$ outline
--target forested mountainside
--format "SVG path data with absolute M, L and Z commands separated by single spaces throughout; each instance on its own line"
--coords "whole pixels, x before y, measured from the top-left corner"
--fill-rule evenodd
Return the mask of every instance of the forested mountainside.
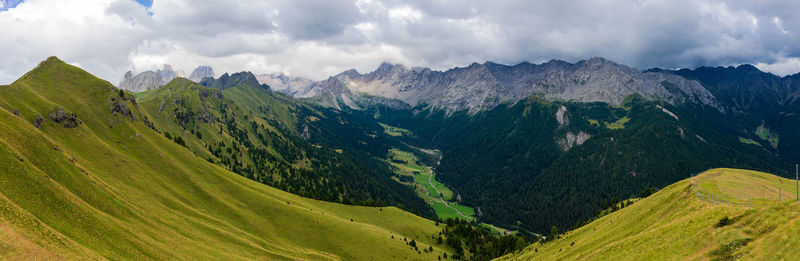
M 724 104 L 730 109 L 729 113 L 708 118 L 709 124 L 723 128 L 727 131 L 758 142 L 765 149 L 775 151 L 783 158 L 794 160 L 800 156 L 800 123 L 800 74 L 779 77 L 770 73 L 763 72 L 750 65 L 742 65 L 735 67 L 701 67 L 694 70 L 684 69 L 670 72 L 699 82 Z
M 390 178 L 392 174 L 385 162 L 381 161 L 392 142 L 379 130 L 380 126 L 375 123 L 350 124 L 342 115 L 274 93 L 267 86 L 258 84 L 251 73 L 242 72 L 230 76 L 226 74 L 217 79 L 206 78 L 205 82 L 217 84 L 219 88 L 207 88 L 183 78 L 178 78 L 160 88 L 136 95 L 141 106 L 151 117 L 153 127 L 167 137 L 188 148 L 202 158 L 248 178 L 300 195 L 322 200 L 352 204 L 379 206 L 393 205 L 427 217 L 433 217 L 432 210 L 408 188 L 395 182 Z
M 410 130 L 414 135 L 398 137 L 405 142 L 419 147 L 440 149 L 444 154 L 438 167 L 439 178 L 458 192 L 465 204 L 476 207 L 483 220 L 491 223 L 545 232 L 552 225 L 569 227 L 590 217 L 608 201 L 637 194 L 647 187 L 661 187 L 679 180 L 687 175 L 715 167 L 738 167 L 762 170 L 784 175 L 798 153 L 796 127 L 800 127 L 796 104 L 796 76 L 778 77 L 747 65 L 727 68 L 703 68 L 675 71 L 656 69 L 640 72 L 599 57 L 573 64 L 556 60 L 539 65 L 526 63 L 508 66 L 488 62 L 442 72 L 385 63 L 373 72 L 364 75 L 352 70 L 292 92 L 297 97 L 342 110 L 342 114 L 363 115 L 364 121 L 375 118 L 384 123 Z M 392 98 L 391 102 L 363 103 L 364 97 Z M 431 165 L 438 161 L 420 153 Z M 398 105 L 396 101 L 406 102 L 408 106 Z
M 725 166 L 765 170 L 784 175 L 791 166 L 782 158 L 759 146 L 744 142 L 738 137 L 710 127 L 691 113 L 694 109 L 684 106 L 674 106 L 664 102 L 654 102 L 633 94 L 618 106 L 600 103 L 552 102 L 535 95 L 517 103 L 505 103 L 495 108 L 472 115 L 465 111 L 450 115 L 442 110 L 424 111 L 417 113 L 380 108 L 379 121 L 410 130 L 415 136 L 401 136 L 406 142 L 422 147 L 440 148 L 443 156 L 436 170 L 439 178 L 461 196 L 462 202 L 479 209 L 480 220 L 502 226 L 540 232 L 548 231 L 551 227 L 570 228 L 591 217 L 610 200 L 634 197 L 647 187 L 659 188 L 710 168 Z M 373 115 L 375 111 L 367 111 L 363 114 Z

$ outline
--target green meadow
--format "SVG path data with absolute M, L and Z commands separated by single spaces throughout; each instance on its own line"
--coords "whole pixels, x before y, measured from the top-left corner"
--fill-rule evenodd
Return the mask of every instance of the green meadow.
M 359 260 L 413 259 L 434 260 L 450 249 L 430 238 L 441 230 L 433 222 L 393 207 L 366 207 L 345 205 L 308 199 L 255 182 L 210 163 L 150 128 L 146 122 L 155 120 L 135 103 L 130 94 L 121 92 L 110 83 L 94 77 L 82 70 L 51 57 L 12 84 L 0 88 L 0 174 L 0 258 L 29 260 L 92 259 L 146 260 L 151 259 L 196 260 Z M 62 109 L 77 122 L 50 116 Z M 407 244 L 412 238 L 420 249 L 432 247 L 432 252 L 418 250 Z
M 794 182 L 774 175 L 755 171 L 732 169 L 712 169 L 694 177 L 698 190 L 719 195 L 751 195 L 752 200 L 761 200 L 763 195 L 769 203 L 765 207 L 756 205 L 750 208 L 726 204 L 714 204 L 698 198 L 691 178 L 673 184 L 646 198 L 637 201 L 631 205 L 597 219 L 587 225 L 560 235 L 554 240 L 544 243 L 535 243 L 521 252 L 500 258 L 502 260 L 735 260 L 792 260 L 800 255 L 800 237 L 796 236 L 800 230 L 800 203 L 790 196 L 795 194 Z M 777 201 L 779 191 L 783 191 L 782 201 Z

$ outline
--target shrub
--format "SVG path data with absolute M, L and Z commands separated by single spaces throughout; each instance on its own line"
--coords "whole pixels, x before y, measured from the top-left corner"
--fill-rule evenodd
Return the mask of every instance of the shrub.
M 724 217 L 718 221 L 718 223 L 714 226 L 719 227 L 723 227 L 729 225 L 733 223 L 733 220 L 726 216 Z
M 657 192 L 657 189 L 653 187 L 647 187 L 641 192 L 640 196 L 641 198 L 645 198 Z

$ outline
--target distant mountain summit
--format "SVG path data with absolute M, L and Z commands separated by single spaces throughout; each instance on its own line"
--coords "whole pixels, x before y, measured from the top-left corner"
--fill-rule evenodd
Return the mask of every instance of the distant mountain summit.
M 198 84 L 208 87 L 216 88 L 220 90 L 224 90 L 232 87 L 242 85 L 246 85 L 252 87 L 258 87 L 269 88 L 269 86 L 260 84 L 255 75 L 250 72 L 237 72 L 239 73 L 230 74 L 226 73 L 215 79 L 211 77 L 207 77 L 198 82 Z
M 194 82 L 198 82 L 207 77 L 215 77 L 214 71 L 213 71 L 212 67 L 208 66 L 198 66 L 192 73 L 188 79 Z
M 172 66 L 164 64 L 162 70 L 150 70 L 139 73 L 134 76 L 132 71 L 127 71 L 119 85 L 119 88 L 134 92 L 141 92 L 157 88 L 167 83 L 177 77 L 184 77 L 185 73 L 180 70 L 173 70 Z
M 139 73 L 135 75 L 132 71 L 127 71 L 119 85 L 119 88 L 134 92 L 141 92 L 158 88 L 168 83 L 178 77 L 186 77 L 185 73 L 181 70 L 174 70 L 171 65 L 164 64 L 162 69 L 158 70 L 150 70 Z M 200 82 L 203 78 L 210 77 L 214 77 L 213 69 L 209 66 L 198 66 L 189 77 L 189 79 L 195 82 Z
M 293 95 L 304 92 L 309 87 L 315 82 L 312 80 L 300 77 L 294 77 L 287 75 L 283 73 L 275 73 L 271 74 L 266 74 L 256 75 L 258 82 L 262 84 L 266 84 L 270 86 L 272 90 L 281 92 Z
M 694 102 L 721 109 L 713 95 L 698 83 L 670 73 L 654 72 L 644 72 L 601 58 L 592 58 L 574 64 L 556 60 L 541 64 L 522 63 L 511 66 L 488 62 L 482 64 L 474 63 L 468 66 L 442 71 L 436 71 L 426 68 L 415 67 L 410 69 L 398 64 L 383 63 L 374 72 L 362 74 L 354 70 L 345 71 L 327 80 L 314 83 L 309 88 L 295 90 L 294 95 L 300 97 L 320 96 L 320 104 L 342 105 L 353 108 L 351 101 L 361 99 L 357 96 L 369 95 L 402 101 L 413 107 L 419 105 L 450 111 L 466 110 L 473 112 L 493 108 L 502 102 L 516 102 L 532 95 L 541 95 L 547 99 L 583 102 L 603 102 L 616 105 L 631 94 L 639 94 L 649 99 L 662 99 L 672 103 Z

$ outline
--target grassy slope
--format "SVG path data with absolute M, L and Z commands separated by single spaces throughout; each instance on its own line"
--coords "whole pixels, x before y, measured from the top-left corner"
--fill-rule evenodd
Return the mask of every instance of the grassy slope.
M 520 253 L 507 256 L 500 259 L 535 260 L 652 260 L 675 259 L 711 259 L 721 256 L 710 253 L 740 238 L 753 240 L 738 251 L 734 251 L 731 256 L 740 255 L 747 260 L 786 259 L 796 259 L 800 254 L 800 237 L 793 236 L 800 232 L 799 202 L 787 200 L 764 207 L 749 209 L 715 205 L 699 200 L 692 190 L 692 179 L 687 179 L 669 186 L 643 200 L 599 219 L 587 225 L 567 233 L 559 239 L 543 245 L 536 243 Z M 753 193 L 761 195 L 762 185 L 777 185 L 779 177 L 761 172 L 727 169 L 714 169 L 701 174 L 695 178 L 701 189 L 726 193 L 730 195 Z M 784 198 L 795 193 L 794 186 L 787 186 L 792 181 L 783 179 Z M 715 227 L 716 223 L 724 216 L 732 217 L 735 223 L 722 227 Z M 766 198 L 777 197 L 776 193 Z
M 394 208 L 355 207 L 306 199 L 251 181 L 206 162 L 147 127 L 140 121 L 129 121 L 110 113 L 109 98 L 118 95 L 114 86 L 51 57 L 10 86 L 0 86 L 0 191 L 0 257 L 26 259 L 37 258 L 184 259 L 355 259 L 415 258 L 433 259 L 443 251 L 435 245 L 434 254 L 418 254 L 405 245 L 401 237 L 415 238 L 423 248 L 432 243 L 427 236 L 438 231 L 432 222 Z M 44 115 L 59 105 L 75 113 L 84 124 L 68 130 L 47 119 L 39 130 L 31 124 L 36 114 Z M 11 114 L 18 109 L 20 116 Z

